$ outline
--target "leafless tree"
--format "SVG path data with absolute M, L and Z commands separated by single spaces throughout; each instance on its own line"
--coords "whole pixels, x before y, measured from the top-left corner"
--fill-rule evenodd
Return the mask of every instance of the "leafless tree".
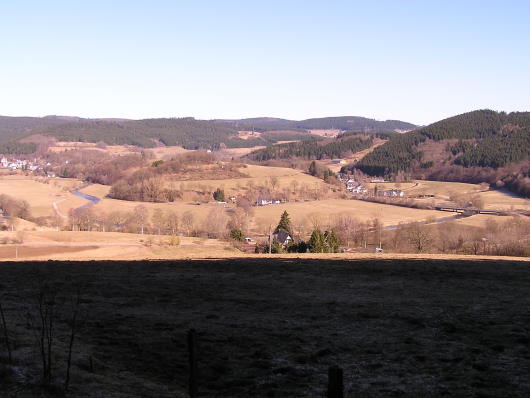
M 190 236 L 192 231 L 194 227 L 194 217 L 192 212 L 188 211 L 184 212 L 181 218 L 181 221 L 186 234 L 186 236 Z
M 149 215 L 147 207 L 144 205 L 137 205 L 134 209 L 134 215 L 136 220 L 140 226 L 141 234 L 144 234 L 145 228 L 148 222 L 148 217 Z
M 51 383 L 53 367 L 52 358 L 52 353 L 55 340 L 56 302 L 56 291 L 46 283 L 41 284 L 35 300 L 33 311 L 28 311 L 27 318 L 29 328 L 33 330 L 39 351 L 42 365 L 42 379 L 43 383 L 47 384 Z
M 174 235 L 178 232 L 179 226 L 179 218 L 178 214 L 174 211 L 173 210 L 169 210 L 165 215 L 166 219 L 165 222 L 172 235 Z
M 408 225 L 406 229 L 406 235 L 407 239 L 416 252 L 419 253 L 426 251 L 431 244 L 433 240 L 428 228 L 421 225 L 417 222 Z
M 64 390 L 67 391 L 69 386 L 70 378 L 70 373 L 73 347 L 75 338 L 77 333 L 77 323 L 78 317 L 80 310 L 80 293 L 78 289 L 75 301 L 74 301 L 72 308 L 72 316 L 70 324 L 70 335 L 68 348 L 67 355 L 67 359 L 66 374 L 64 384 Z
M 8 330 L 3 307 L 1 301 L 0 303 L 0 315 L 2 323 L 3 332 L 6 349 L 8 356 L 8 360 L 10 365 L 12 362 L 12 358 L 11 347 L 10 343 Z

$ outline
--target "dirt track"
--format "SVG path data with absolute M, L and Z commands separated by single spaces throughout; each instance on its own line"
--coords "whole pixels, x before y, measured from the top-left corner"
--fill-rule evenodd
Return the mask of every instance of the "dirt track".
M 185 397 L 187 377 L 186 331 L 193 327 L 199 332 L 200 374 L 199 388 L 203 397 L 321 397 L 325 387 L 327 366 L 336 363 L 345 369 L 346 396 L 378 397 L 382 396 L 525 397 L 530 395 L 530 270 L 528 262 L 495 261 L 387 260 L 263 259 L 243 259 L 145 262 L 5 263 L 0 265 L 0 281 L 9 322 L 16 325 L 17 357 L 27 375 L 38 371 L 37 362 L 29 357 L 33 341 L 16 315 L 31 302 L 38 281 L 60 284 L 63 296 L 81 285 L 87 315 L 74 359 L 71 396 L 156 397 Z M 88 372 L 88 355 L 94 358 L 95 374 Z M 26 390 L 31 387 L 12 384 L 10 388 Z M 66 333 L 62 324 L 58 335 Z

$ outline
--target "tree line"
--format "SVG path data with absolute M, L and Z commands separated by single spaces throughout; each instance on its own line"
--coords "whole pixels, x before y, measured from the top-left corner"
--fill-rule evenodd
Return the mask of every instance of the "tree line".
M 347 154 L 351 154 L 370 147 L 373 143 L 373 136 L 357 135 L 353 136 L 343 136 L 332 141 L 326 140 L 316 139 L 300 142 L 294 142 L 290 143 L 273 145 L 259 150 L 254 151 L 247 156 L 251 159 L 260 162 L 264 161 L 282 159 L 288 159 L 296 157 L 312 160 L 313 159 L 319 160 L 328 158 L 340 158 Z

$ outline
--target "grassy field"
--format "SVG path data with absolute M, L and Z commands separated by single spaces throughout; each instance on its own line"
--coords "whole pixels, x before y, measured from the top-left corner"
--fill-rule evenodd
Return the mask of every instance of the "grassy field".
M 107 145 L 99 147 L 97 143 L 81 142 L 57 142 L 53 145 L 49 146 L 48 150 L 51 152 L 61 152 L 75 150 L 89 150 L 107 153 L 111 155 L 127 155 L 133 153 L 138 153 L 135 147 L 124 145 Z
M 356 200 L 347 200 L 333 199 L 329 200 L 287 203 L 283 204 L 259 207 L 255 208 L 255 219 L 276 220 L 280 218 L 281 213 L 285 210 L 290 214 L 292 219 L 297 223 L 307 220 L 317 214 L 321 222 L 325 225 L 328 219 L 341 215 L 347 215 L 358 219 L 362 221 L 367 221 L 377 218 L 385 225 L 396 225 L 402 222 L 406 222 L 421 221 L 431 217 L 438 218 L 446 217 L 448 213 L 431 210 L 425 210 L 402 207 Z
M 67 323 L 71 315 L 71 300 L 79 289 L 81 296 L 80 328 L 74 344 L 69 397 L 187 397 L 188 364 L 186 333 L 191 327 L 198 331 L 198 384 L 201 397 L 322 397 L 325 393 L 328 366 L 338 365 L 344 369 L 345 397 L 445 396 L 456 397 L 526 397 L 530 395 L 530 366 L 528 297 L 530 293 L 530 270 L 527 263 L 514 261 L 366 260 L 345 261 L 261 258 L 211 261 L 136 262 L 4 263 L 0 265 L 2 300 L 13 349 L 13 365 L 8 365 L 3 345 L 0 346 L 0 382 L 4 397 L 31 397 L 58 396 L 39 388 L 40 362 L 33 333 L 19 313 L 36 314 L 35 298 L 40 292 L 54 294 L 57 318 L 55 325 L 56 341 L 53 347 L 55 383 L 61 385 L 65 372 L 65 355 L 69 332 Z
M 7 194 L 15 198 L 26 200 L 30 204 L 32 215 L 36 217 L 43 216 L 53 216 L 55 213 L 52 206 L 55 201 L 60 206 L 61 210 L 67 212 L 70 207 L 76 207 L 78 203 L 83 204 L 83 200 L 76 201 L 68 191 L 76 186 L 82 185 L 80 181 L 73 179 L 51 179 L 28 177 L 21 175 L 13 175 L 0 178 L 0 192 Z
M 190 189 L 201 187 L 212 191 L 219 187 L 236 192 L 249 184 L 257 186 L 267 185 L 272 177 L 277 178 L 277 189 L 281 189 L 284 187 L 292 187 L 294 180 L 300 186 L 304 185 L 309 187 L 322 186 L 327 185 L 322 180 L 295 169 L 279 167 L 272 167 L 252 165 L 247 165 L 247 167 L 241 168 L 240 171 L 249 177 L 219 180 L 200 179 L 202 180 L 188 180 L 183 182 L 184 186 Z
M 106 232 L 38 231 L 26 230 L 22 237 L 23 243 L 16 245 L 12 244 L 0 245 L 0 260 L 52 260 L 129 260 L 183 258 L 218 258 L 241 255 L 243 254 L 234 248 L 227 242 L 215 239 L 209 239 L 186 237 L 178 237 L 178 245 L 171 245 L 171 238 L 166 235 L 148 235 Z M 19 237 L 15 232 L 8 232 L 2 231 L 0 235 L 0 240 L 7 238 L 11 239 Z
M 392 183 L 373 183 L 369 184 L 372 190 L 376 185 L 380 189 L 392 189 L 396 188 L 404 191 L 406 196 L 413 196 L 423 194 L 435 195 L 435 198 L 431 198 L 423 199 L 423 201 L 434 201 L 437 203 L 448 203 L 450 195 L 453 193 L 464 195 L 478 195 L 484 202 L 484 208 L 507 210 L 516 209 L 530 210 L 530 200 L 518 197 L 506 190 L 491 190 L 485 191 L 477 184 L 473 184 L 453 182 L 430 181 L 422 180 L 415 180 L 414 182 L 410 182 L 398 184 Z
M 377 186 L 381 189 L 395 189 L 395 188 L 404 190 L 408 196 L 423 194 L 427 194 L 439 196 L 439 197 L 448 199 L 451 192 L 462 193 L 467 194 L 478 193 L 481 189 L 478 184 L 472 184 L 453 182 L 430 181 L 424 180 L 414 180 L 416 181 L 398 184 L 394 183 L 371 183 L 370 188 Z

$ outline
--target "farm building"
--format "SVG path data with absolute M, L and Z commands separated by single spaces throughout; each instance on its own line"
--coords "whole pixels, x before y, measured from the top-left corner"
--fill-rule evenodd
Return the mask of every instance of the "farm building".
M 258 199 L 256 203 L 257 206 L 263 206 L 276 204 L 280 204 L 281 202 L 280 200 L 276 199 L 269 200 L 267 199 Z
M 388 197 L 403 197 L 404 195 L 404 191 L 396 189 L 391 189 L 389 190 L 379 191 L 377 192 L 377 196 Z

